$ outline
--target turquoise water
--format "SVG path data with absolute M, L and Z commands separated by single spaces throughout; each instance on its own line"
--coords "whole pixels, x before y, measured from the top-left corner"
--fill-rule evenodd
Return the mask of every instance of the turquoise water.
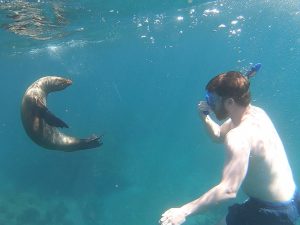
M 1 103 L 0 132 L 1 136 L 0 179 L 0 223 L 12 225 L 40 224 L 51 225 L 124 225 L 157 224 L 161 213 L 171 207 L 179 206 L 197 197 L 218 182 L 223 161 L 223 148 L 210 142 L 197 114 L 197 102 L 203 98 L 204 86 L 213 75 L 229 70 L 246 70 L 252 63 L 261 62 L 263 67 L 251 84 L 253 103 L 264 108 L 272 118 L 285 145 L 298 185 L 299 175 L 299 103 L 300 9 L 298 1 L 208 1 L 110 1 L 90 1 L 60 1 L 56 3 L 44 1 L 0 1 L 0 29 Z M 23 93 L 30 84 L 43 75 L 59 75 L 73 79 L 73 85 L 64 91 L 51 94 L 47 102 L 51 111 L 68 123 L 70 128 L 63 132 L 82 137 L 95 133 L 104 135 L 104 145 L 97 149 L 72 153 L 66 153 L 46 150 L 34 144 L 26 135 L 20 122 L 20 104 Z M 188 219 L 187 225 L 213 224 L 226 210 L 220 210 Z M 25 14 L 25 18 L 16 16 L 16 11 Z

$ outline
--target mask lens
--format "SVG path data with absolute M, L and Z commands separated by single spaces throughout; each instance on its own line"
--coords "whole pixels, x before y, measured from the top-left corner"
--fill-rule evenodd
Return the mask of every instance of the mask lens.
M 206 93 L 205 98 L 207 103 L 209 107 L 213 109 L 215 106 L 215 99 L 213 95 L 211 93 L 207 92 Z

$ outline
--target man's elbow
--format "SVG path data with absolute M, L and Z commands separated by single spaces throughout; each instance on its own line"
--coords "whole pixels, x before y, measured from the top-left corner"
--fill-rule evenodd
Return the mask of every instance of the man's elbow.
M 225 191 L 225 193 L 228 198 L 229 199 L 233 199 L 237 197 L 237 190 L 236 190 L 233 188 L 227 188 Z
M 233 199 L 237 197 L 237 195 L 238 189 L 234 187 L 225 185 L 220 185 L 220 187 L 222 190 L 222 192 L 225 198 L 228 199 Z

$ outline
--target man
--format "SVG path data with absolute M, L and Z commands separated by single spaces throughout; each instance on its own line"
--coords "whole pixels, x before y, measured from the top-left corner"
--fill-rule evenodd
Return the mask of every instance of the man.
M 199 102 L 199 108 L 201 117 L 213 139 L 224 143 L 227 157 L 223 170 L 222 177 L 220 183 L 195 200 L 186 204 L 179 208 L 173 208 L 166 211 L 160 220 L 161 225 L 179 225 L 185 222 L 186 218 L 191 215 L 198 213 L 202 213 L 206 210 L 236 197 L 241 186 L 243 190 L 250 198 L 241 204 L 235 204 L 229 208 L 227 216 L 218 224 L 237 225 L 294 225 L 299 215 L 298 208 L 299 202 L 293 175 L 281 140 L 276 131 L 268 115 L 261 109 L 250 104 L 250 84 L 248 78 L 238 72 L 232 71 L 215 76 L 206 86 L 206 102 Z M 208 110 L 212 110 L 218 120 L 228 119 L 220 126 L 214 122 L 208 114 Z

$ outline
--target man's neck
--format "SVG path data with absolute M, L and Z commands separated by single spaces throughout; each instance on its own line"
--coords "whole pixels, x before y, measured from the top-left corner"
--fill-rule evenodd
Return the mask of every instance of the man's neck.
M 240 125 L 240 124 L 243 120 L 244 117 L 248 112 L 251 106 L 249 105 L 245 107 L 246 106 L 243 106 L 235 105 L 232 109 L 230 113 L 229 114 L 230 117 L 234 126 L 236 127 Z

